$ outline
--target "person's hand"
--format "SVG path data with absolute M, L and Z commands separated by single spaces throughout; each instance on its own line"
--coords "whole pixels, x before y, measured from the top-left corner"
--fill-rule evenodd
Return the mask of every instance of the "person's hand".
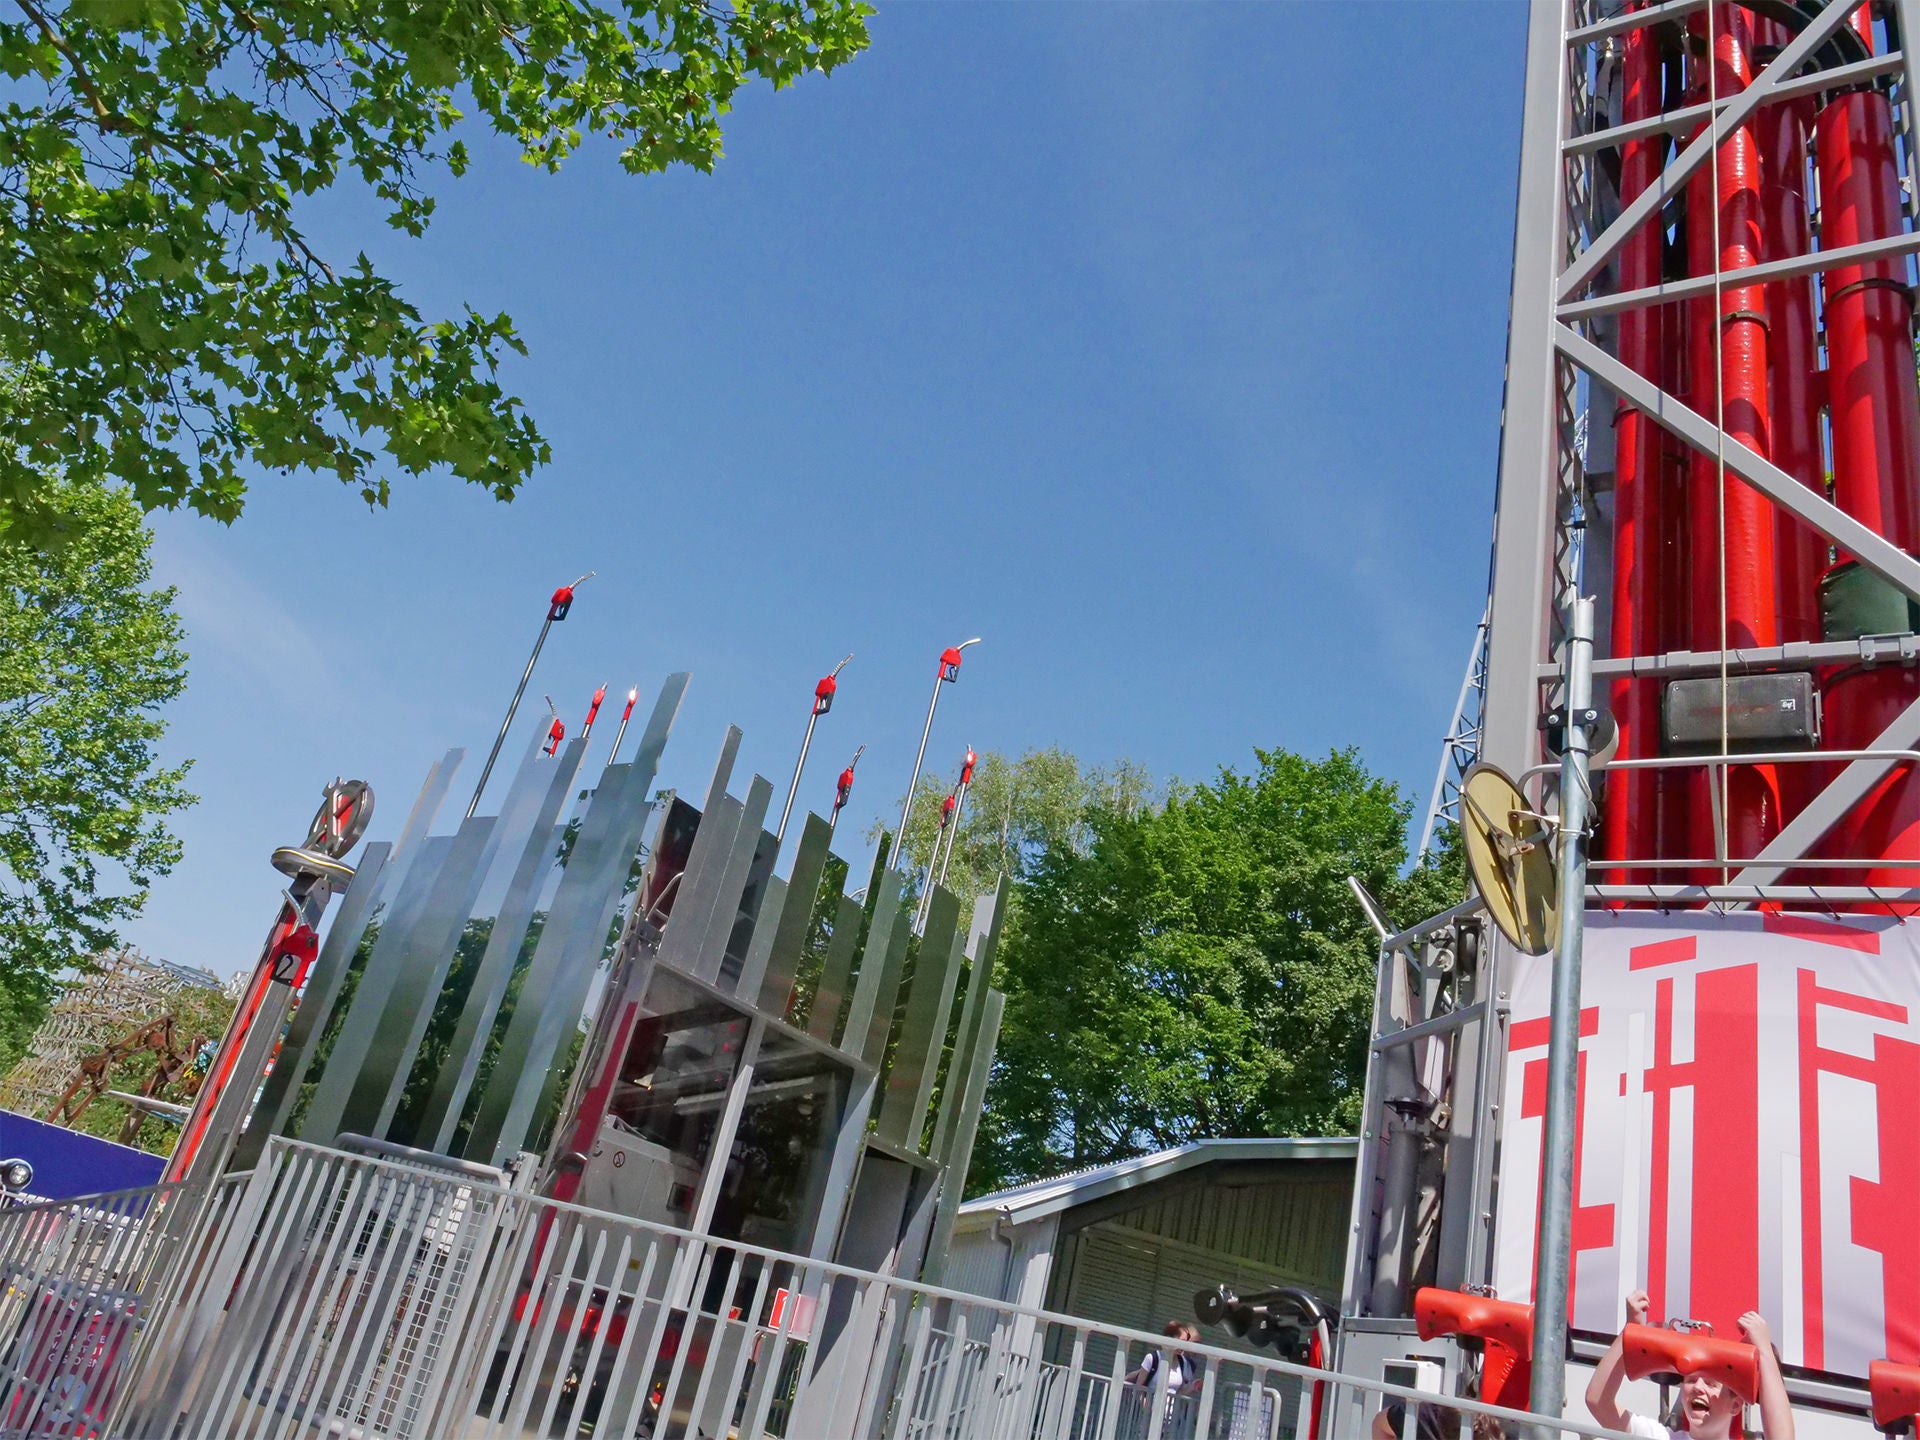
M 1629 1293 L 1624 1299 L 1628 1323 L 1647 1325 L 1650 1306 L 1650 1296 L 1645 1290 Z M 1751 1318 L 1758 1320 L 1758 1315 Z
M 1770 1350 L 1772 1345 L 1768 1323 L 1759 1313 L 1750 1311 L 1740 1316 L 1737 1322 L 1742 1338 L 1760 1350 Z

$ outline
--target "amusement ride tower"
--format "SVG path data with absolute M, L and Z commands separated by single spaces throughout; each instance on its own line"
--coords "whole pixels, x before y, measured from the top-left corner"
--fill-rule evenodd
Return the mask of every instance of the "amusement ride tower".
M 1727 1337 L 1747 1307 L 1771 1316 L 1797 1394 L 1861 1414 L 1870 1360 L 1920 1361 L 1920 1143 L 1902 1138 L 1920 1070 L 1920 609 L 1920 421 L 1913 258 L 1920 244 L 1912 40 L 1920 44 L 1920 0 L 1533 1 L 1530 8 L 1506 388 L 1478 750 L 1527 797 L 1515 811 L 1558 849 L 1580 839 L 1553 834 L 1572 596 L 1593 600 L 1593 729 L 1614 743 L 1592 769 L 1587 891 L 1556 901 L 1585 911 L 1587 943 L 1577 1025 L 1565 1280 L 1576 1361 L 1617 1327 L 1621 1292 L 1649 1288 L 1660 1319 L 1703 1319 Z M 1367 1370 L 1418 1349 L 1463 1364 L 1449 1340 L 1414 1340 L 1414 1291 L 1492 1286 L 1504 1300 L 1532 1303 L 1547 1109 L 1547 960 L 1497 932 L 1478 897 L 1384 941 L 1341 1345 L 1341 1368 Z

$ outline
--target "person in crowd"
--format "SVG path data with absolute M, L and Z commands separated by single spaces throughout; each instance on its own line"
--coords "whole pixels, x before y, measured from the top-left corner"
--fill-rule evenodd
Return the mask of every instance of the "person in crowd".
M 1596 1368 L 1586 1392 L 1586 1404 L 1596 1424 L 1649 1440 L 1731 1440 L 1744 1405 L 1738 1393 L 1716 1380 L 1698 1374 L 1682 1378 L 1676 1426 L 1623 1410 L 1617 1396 L 1624 1377 L 1622 1338 L 1616 1337 Z M 1739 1316 L 1740 1336 L 1757 1349 L 1759 1383 L 1757 1397 L 1761 1428 L 1767 1440 L 1794 1440 L 1794 1419 L 1767 1322 L 1756 1311 Z M 1625 1297 L 1627 1322 L 1644 1325 L 1648 1323 L 1649 1296 L 1641 1290 Z
M 1197 1390 L 1200 1384 L 1202 1365 L 1198 1358 L 1179 1348 L 1181 1344 L 1198 1343 L 1200 1336 L 1196 1326 L 1178 1320 L 1166 1322 L 1162 1334 L 1174 1343 L 1149 1351 L 1136 1368 L 1125 1377 L 1125 1384 L 1145 1389 L 1159 1380 L 1170 1408 L 1180 1396 Z
M 1380 1411 L 1376 1413 L 1370 1427 L 1371 1440 L 1457 1440 L 1457 1420 L 1455 1412 L 1437 1403 L 1419 1405 L 1414 1437 L 1405 1436 L 1405 1416 L 1406 1402 L 1396 1397 L 1387 1397 Z

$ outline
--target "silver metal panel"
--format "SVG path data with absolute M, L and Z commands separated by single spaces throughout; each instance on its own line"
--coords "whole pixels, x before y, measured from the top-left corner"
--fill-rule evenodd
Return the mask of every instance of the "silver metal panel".
M 537 905 L 543 885 L 555 861 L 559 839 L 558 820 L 562 808 L 571 797 L 586 750 L 586 741 L 576 738 L 563 749 L 527 825 L 514 867 L 441 1070 L 436 1077 L 416 1133 L 428 1147 L 444 1153 L 450 1146 Z M 511 838 L 502 837 L 501 851 L 512 855 Z
M 951 891 L 937 887 L 929 906 L 928 918 L 906 997 L 901 1033 L 881 1104 L 877 1132 L 882 1140 L 918 1150 L 924 1132 L 927 1098 L 931 1092 L 943 1049 L 952 1001 L 958 979 L 963 941 L 957 932 L 959 900 Z
M 859 903 L 843 894 L 839 901 L 834 927 L 809 1015 L 808 1034 L 832 1045 L 838 1041 L 840 1012 L 846 1000 L 864 913 Z
M 964 1193 L 966 1174 L 983 1106 L 1006 997 L 996 990 L 989 992 L 982 1008 L 980 1025 L 967 1063 L 965 1089 L 961 1096 L 957 1124 L 952 1132 L 951 1155 L 939 1157 L 944 1167 L 932 1231 L 929 1237 L 923 1274 L 929 1283 L 940 1284 L 950 1243 L 953 1225 Z
M 880 997 L 886 953 L 896 930 L 905 933 L 908 918 L 903 912 L 901 892 L 905 876 L 890 869 L 882 874 L 869 896 L 871 916 L 839 1048 L 855 1054 L 863 1054 L 870 1024 Z
M 397 1106 L 421 1037 L 437 1001 L 461 931 L 483 877 L 496 824 L 494 816 L 476 816 L 462 821 L 415 921 L 407 931 L 394 959 L 394 977 L 385 1002 L 380 1008 L 366 1060 L 342 1111 L 338 1131 L 382 1138 Z
M 760 1008 L 775 1014 L 784 1014 L 799 962 L 808 935 L 833 836 L 833 828 L 819 816 L 810 813 L 806 816 L 787 886 L 787 898 L 776 915 L 764 911 L 760 929 L 770 935 L 772 945 L 766 958 L 764 974 L 755 986 L 744 972 L 739 989 L 743 997 L 758 994 Z
M 236 1148 L 233 1166 L 236 1170 L 251 1169 L 269 1134 L 283 1132 L 312 1058 L 313 1043 L 328 1017 L 381 890 L 384 867 L 392 846 L 385 841 L 366 844 L 352 880 L 312 967 L 273 1071 L 266 1081 L 256 1113 L 265 1121 L 251 1126 Z
M 397 944 L 409 907 L 408 895 L 424 896 L 426 883 L 414 888 L 414 874 L 425 851 L 428 831 L 466 751 L 455 747 L 432 765 L 388 857 L 377 901 L 381 930 L 356 990 L 352 1008 L 345 1017 L 302 1127 L 302 1135 L 326 1143 L 340 1132 L 336 1123 L 364 1057 L 391 972 L 376 971 L 375 960 L 382 948 Z M 379 997 L 367 1004 L 362 997 Z
M 771 782 L 757 775 L 752 779 L 735 828 L 734 835 L 704 927 L 706 933 L 700 942 L 699 967 L 702 977 L 715 981 L 721 976 L 731 935 L 741 911 L 754 861 L 765 836 L 763 825 L 772 794 Z
M 975 1038 L 993 976 L 998 939 L 1010 891 L 1010 881 L 1003 874 L 993 895 L 976 900 L 972 940 L 972 965 L 953 1048 L 946 1087 L 942 1097 L 929 1152 L 936 1157 L 949 1154 L 960 1092 L 965 1089 L 964 1066 L 975 1051 Z
M 714 955 L 710 969 L 705 966 L 705 945 L 716 901 L 735 839 L 740 832 L 743 805 L 731 796 L 722 796 L 705 809 L 665 927 L 660 949 L 660 963 L 713 984 L 717 981 L 719 957 Z
M 465 1151 L 467 1157 L 494 1164 L 517 1151 L 548 1078 L 547 1072 L 561 1040 L 577 1018 L 577 1006 L 605 943 L 612 910 L 621 897 L 614 877 L 633 858 L 650 805 L 632 802 L 631 790 L 647 791 L 651 777 L 635 788 L 628 767 L 614 764 L 606 769 L 583 820 L 525 977 Z M 574 1013 L 565 1013 L 567 995 L 576 995 Z
M 789 889 L 787 880 L 772 875 L 765 881 L 765 893 L 760 904 L 750 944 L 740 973 L 731 989 L 745 1002 L 761 1009 L 770 1009 L 773 1015 L 785 1017 L 785 995 L 769 1008 L 767 995 L 762 992 L 767 978 L 767 967 L 785 909 Z
M 503 1043 L 500 1060 L 468 1148 L 469 1156 L 506 1158 L 523 1145 L 563 1044 L 576 1028 L 586 996 L 623 898 L 621 881 L 638 850 L 651 807 L 650 795 L 660 746 L 651 726 L 626 774 L 616 779 L 612 765 L 585 819 L 574 852 L 528 972 L 525 987 Z M 513 1086 L 503 1112 L 499 1104 L 509 1075 Z M 538 1005 L 526 1006 L 525 998 L 537 997 Z
M 1552 343 L 1555 270 L 1566 249 L 1566 211 L 1561 194 L 1560 149 L 1568 126 L 1567 54 L 1562 37 L 1565 0 L 1534 0 L 1530 7 L 1511 305 L 1501 437 L 1481 758 L 1513 771 L 1532 765 L 1538 748 L 1536 667 L 1548 652 L 1548 614 L 1540 577 L 1552 574 L 1558 467 L 1557 446 L 1559 388 Z
M 395 959 L 419 915 L 436 876 L 452 845 L 452 836 L 427 836 L 414 848 L 415 856 L 402 884 L 392 893 L 380 923 L 380 931 L 362 970 L 351 1001 L 300 1128 L 300 1138 L 316 1143 L 330 1143 L 344 1128 L 339 1121 L 370 1053 L 372 1041 L 396 975 Z
M 710 782 L 708 791 L 702 806 L 703 816 L 726 794 L 744 734 L 739 727 L 729 725 Z
M 876 955 L 880 948 L 870 931 L 852 1008 L 856 1012 L 861 1009 L 863 992 L 868 995 L 869 1014 L 864 1044 L 851 1015 L 843 1039 L 844 1047 L 878 1069 L 884 1065 L 886 1049 L 899 1006 L 907 952 L 913 938 L 910 911 L 904 911 L 885 939 L 884 952 Z M 869 986 L 871 968 L 878 963 L 877 983 Z
M 595 790 L 536 948 L 466 1147 L 466 1156 L 489 1162 L 509 1157 L 518 1147 L 548 1082 L 547 1072 L 562 1041 L 572 1030 L 622 896 L 621 878 L 636 852 L 651 807 L 649 799 L 660 757 L 690 677 L 679 671 L 665 681 L 631 763 L 606 766 Z

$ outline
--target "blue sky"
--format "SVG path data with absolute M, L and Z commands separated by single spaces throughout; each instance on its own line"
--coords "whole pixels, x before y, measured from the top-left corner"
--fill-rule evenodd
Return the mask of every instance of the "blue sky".
M 441 185 L 438 219 L 424 242 L 385 232 L 351 195 L 314 219 L 323 252 L 367 250 L 430 315 L 470 304 L 514 314 L 531 352 L 506 372 L 553 442 L 554 460 L 510 507 L 444 478 L 401 484 L 380 514 L 323 478 L 263 479 L 230 530 L 188 515 L 157 517 L 156 577 L 175 586 L 191 637 L 192 681 L 170 713 L 169 757 L 192 757 L 200 805 L 179 822 L 187 853 L 128 936 L 151 953 L 228 974 L 250 963 L 276 903 L 270 848 L 300 839 L 323 783 L 339 772 L 374 783 L 377 836 L 396 831 L 431 759 L 456 743 L 471 750 L 455 795 L 467 794 L 555 585 L 597 569 L 549 643 L 519 726 L 542 724 L 549 691 L 573 729 L 597 683 L 652 692 L 669 669 L 693 671 L 661 783 L 703 785 L 729 721 L 746 731 L 740 763 L 785 787 L 816 678 L 852 650 L 801 796 L 821 809 L 854 746 L 868 744 L 849 818 L 857 835 L 903 793 L 940 648 L 982 634 L 943 699 L 928 761 L 951 770 L 961 750 L 1063 745 L 1095 764 L 1127 757 L 1164 776 L 1204 779 L 1273 745 L 1314 753 L 1349 744 L 1424 800 L 1484 592 L 1501 384 L 1525 27 L 1517 3 L 1322 4 L 889 4 L 873 22 L 873 48 L 833 76 L 742 97 L 716 174 L 629 178 L 593 149 L 550 178 L 485 145 L 467 179 Z

